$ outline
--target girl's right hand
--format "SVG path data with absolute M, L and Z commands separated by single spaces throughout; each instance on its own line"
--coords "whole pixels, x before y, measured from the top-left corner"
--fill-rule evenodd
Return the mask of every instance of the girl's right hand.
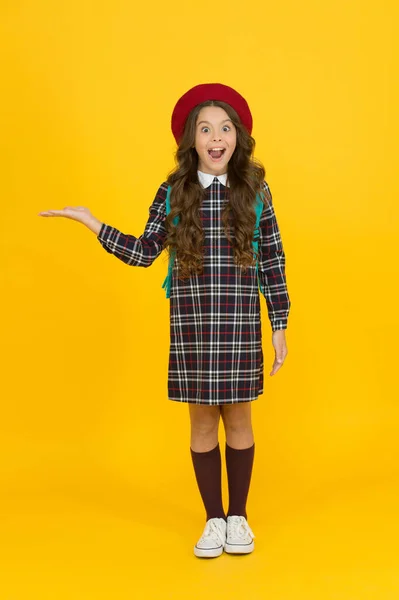
M 60 210 L 53 210 L 43 211 L 38 214 L 38 216 L 49 217 L 63 217 L 71 219 L 82 223 L 86 225 L 94 220 L 94 217 L 88 208 L 80 206 L 67 206 Z

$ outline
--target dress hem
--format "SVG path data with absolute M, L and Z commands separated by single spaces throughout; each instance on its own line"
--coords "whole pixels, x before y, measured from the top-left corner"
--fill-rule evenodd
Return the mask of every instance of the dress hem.
M 206 405 L 213 406 L 228 404 L 244 403 L 251 402 L 257 400 L 259 396 L 263 394 L 263 390 L 261 390 L 256 397 L 245 399 L 236 399 L 228 401 L 214 402 L 203 401 L 199 401 L 192 399 L 173 398 L 169 396 L 168 397 L 169 400 L 177 402 L 186 403 Z

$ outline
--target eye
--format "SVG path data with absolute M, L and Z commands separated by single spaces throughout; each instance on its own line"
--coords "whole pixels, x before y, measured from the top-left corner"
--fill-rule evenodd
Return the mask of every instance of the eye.
M 229 129 L 231 129 L 230 126 L 226 126 L 228 125 L 224 126 L 223 125 L 223 129 L 231 130 Z M 206 126 L 205 126 L 201 129 L 202 133 L 204 130 L 208 130 L 210 129 Z

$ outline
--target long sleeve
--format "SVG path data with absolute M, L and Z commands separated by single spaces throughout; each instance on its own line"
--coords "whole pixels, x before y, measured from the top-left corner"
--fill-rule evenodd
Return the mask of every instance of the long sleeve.
M 168 185 L 165 181 L 159 188 L 154 200 L 149 209 L 149 217 L 143 234 L 138 238 L 132 235 L 126 234 L 111 226 L 103 223 L 97 238 L 106 251 L 112 254 L 125 263 L 131 266 L 139 266 L 146 267 L 150 266 L 163 250 L 163 244 L 167 234 L 165 227 L 166 209 L 166 198 Z
M 259 275 L 264 291 L 268 312 L 269 319 L 272 327 L 272 331 L 288 328 L 288 317 L 291 305 L 287 287 L 285 272 L 286 261 L 281 236 L 272 201 L 263 210 L 260 221 L 259 231 L 260 235 L 259 244 L 259 259 L 258 263 Z M 268 185 L 265 181 L 262 186 L 271 193 Z

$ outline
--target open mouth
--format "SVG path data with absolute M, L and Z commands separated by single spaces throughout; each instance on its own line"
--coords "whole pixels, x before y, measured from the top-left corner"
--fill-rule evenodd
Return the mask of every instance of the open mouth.
M 221 160 L 224 154 L 226 149 L 224 148 L 214 148 L 207 151 L 212 160 L 216 161 Z

